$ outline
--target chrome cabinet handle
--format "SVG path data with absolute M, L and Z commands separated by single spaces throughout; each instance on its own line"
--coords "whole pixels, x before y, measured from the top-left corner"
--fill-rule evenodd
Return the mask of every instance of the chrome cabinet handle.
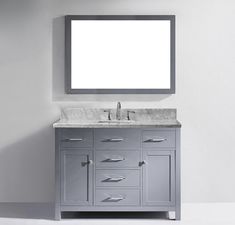
M 89 160 L 86 162 L 82 162 L 82 166 L 91 165 L 93 164 L 93 160 Z
M 103 161 L 108 162 L 116 162 L 123 161 L 126 159 L 124 158 L 107 158 Z
M 83 141 L 83 139 L 81 138 L 67 138 L 62 141 Z
M 123 196 L 119 197 L 113 197 L 111 196 L 106 199 L 106 200 L 110 201 L 114 201 L 115 202 L 120 201 L 125 199 Z
M 105 139 L 102 141 L 107 142 L 120 142 L 124 140 L 123 138 L 111 138 L 109 139 Z
M 91 164 L 93 164 L 93 160 L 89 159 L 91 160 L 88 160 L 87 164 L 93 165 Z
M 153 138 L 151 139 L 146 140 L 143 142 L 162 142 L 168 139 L 164 138 Z
M 125 177 L 121 176 L 119 177 L 106 177 L 108 178 L 103 181 L 105 182 L 116 182 L 121 181 L 125 179 Z
M 140 166 L 145 165 L 147 165 L 148 164 L 146 160 L 144 160 L 140 162 L 139 163 Z

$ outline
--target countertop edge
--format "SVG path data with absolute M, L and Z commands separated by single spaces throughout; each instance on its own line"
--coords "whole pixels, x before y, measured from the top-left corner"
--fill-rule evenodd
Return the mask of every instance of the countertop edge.
M 168 123 L 170 124 L 165 123 L 165 124 L 160 122 L 157 124 L 156 122 L 152 124 L 146 123 L 145 125 L 144 123 L 140 124 L 119 124 L 121 125 L 115 124 L 101 124 L 93 123 L 95 124 L 89 123 L 91 124 L 74 123 L 70 123 L 56 122 L 53 124 L 53 128 L 145 128 L 143 127 L 150 128 L 180 128 L 182 127 L 181 123 L 177 120 L 173 123 Z

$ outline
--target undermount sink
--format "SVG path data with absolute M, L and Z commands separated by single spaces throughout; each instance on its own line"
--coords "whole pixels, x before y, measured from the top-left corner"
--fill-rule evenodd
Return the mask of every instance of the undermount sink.
M 106 123 L 110 124 L 113 123 L 117 124 L 124 123 L 133 123 L 137 121 L 131 120 L 101 120 L 97 122 L 102 123 Z

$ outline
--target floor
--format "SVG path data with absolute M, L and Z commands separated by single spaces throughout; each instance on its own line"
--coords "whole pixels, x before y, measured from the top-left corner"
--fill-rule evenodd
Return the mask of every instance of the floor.
M 235 203 L 196 203 L 192 204 L 186 203 L 182 205 L 182 217 L 181 221 L 168 220 L 164 218 L 165 214 L 161 213 L 160 214 L 152 213 L 125 213 L 102 213 L 86 214 L 79 215 L 80 218 L 73 218 L 79 214 L 68 214 L 65 216 L 71 218 L 65 218 L 60 221 L 54 221 L 52 216 L 53 210 L 52 205 L 40 203 L 36 204 L 6 203 L 0 203 L 0 225 L 50 225 L 54 224 L 69 225 L 118 225 L 185 225 L 235 225 Z

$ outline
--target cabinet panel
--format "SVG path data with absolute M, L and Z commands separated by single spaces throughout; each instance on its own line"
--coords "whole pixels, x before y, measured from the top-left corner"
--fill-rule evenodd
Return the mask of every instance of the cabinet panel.
M 92 158 L 91 151 L 85 150 L 74 151 L 74 150 L 61 151 L 61 200 L 62 204 L 67 205 L 90 205 L 92 202 L 92 170 L 91 166 L 89 162 Z
M 100 190 L 96 190 L 95 205 L 106 206 L 119 206 L 124 205 L 122 206 L 133 205 L 138 205 L 140 204 L 140 200 L 139 196 L 140 194 L 139 190 L 125 190 L 118 189 L 120 190 L 112 189 L 98 189 Z
M 141 131 L 138 129 L 132 129 L 124 128 L 126 129 L 114 128 L 111 128 L 107 129 L 96 129 L 94 133 L 94 140 L 95 148 L 98 149 L 131 149 L 135 150 L 140 148 L 140 141 Z
M 110 187 L 139 187 L 140 183 L 140 171 L 138 170 L 125 170 L 121 169 L 115 170 L 110 169 L 108 170 L 103 170 L 98 169 L 100 170 L 96 170 L 96 187 L 105 187 L 103 186 Z
M 129 151 L 121 150 L 123 151 L 118 150 L 112 151 L 114 150 L 108 151 L 110 150 L 98 150 L 100 151 L 95 151 L 95 161 L 96 167 L 105 168 L 119 168 L 134 167 L 138 168 L 139 167 L 140 157 L 140 150 L 138 151 Z
M 145 130 L 144 132 L 143 130 L 143 135 L 142 142 L 143 148 L 154 148 L 158 147 L 162 148 L 167 147 L 171 147 L 171 148 L 175 147 L 175 131 L 154 130 L 153 130 Z
M 174 151 L 149 151 L 147 150 L 143 152 L 143 156 L 145 164 L 143 166 L 143 205 L 171 205 L 175 203 L 175 160 Z
M 93 130 L 91 129 L 67 129 L 63 128 L 61 134 L 61 142 L 60 144 L 62 148 L 92 148 L 93 144 Z

